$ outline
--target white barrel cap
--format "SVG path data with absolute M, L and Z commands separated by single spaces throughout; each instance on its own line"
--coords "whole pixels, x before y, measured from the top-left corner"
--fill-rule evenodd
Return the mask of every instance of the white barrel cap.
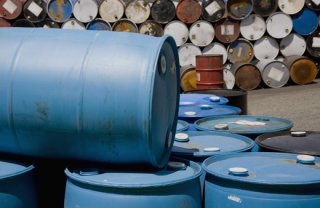
M 304 164 L 314 164 L 315 162 L 315 158 L 314 156 L 306 155 L 298 155 L 297 158 L 297 162 Z
M 229 174 L 237 176 L 247 176 L 249 172 L 246 168 L 240 167 L 231 167 L 233 168 L 229 168 Z
M 192 111 L 188 111 L 183 113 L 186 115 L 191 116 L 196 115 L 196 112 Z
M 228 129 L 228 124 L 217 124 L 213 127 L 215 127 L 215 129 L 220 130 L 224 130 Z
M 305 137 L 307 133 L 306 131 L 292 131 L 291 134 L 291 136 L 296 137 Z
M 205 152 L 217 152 L 221 150 L 220 148 L 216 147 L 207 147 L 202 150 Z
M 219 102 L 220 101 L 220 97 L 218 96 L 210 96 L 210 98 L 209 98 L 211 102 Z
M 175 136 L 175 141 L 180 142 L 188 142 L 189 140 L 189 135 L 185 133 L 177 133 Z

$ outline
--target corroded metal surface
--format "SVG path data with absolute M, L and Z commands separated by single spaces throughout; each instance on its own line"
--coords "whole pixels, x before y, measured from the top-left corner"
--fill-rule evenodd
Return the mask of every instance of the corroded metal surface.
M 16 18 L 21 14 L 23 5 L 19 0 L 0 0 L 0 17 L 2 17 L 6 19 L 11 20 Z
M 177 18 L 183 22 L 188 24 L 193 23 L 199 19 L 201 15 L 201 6 L 197 0 L 181 0 L 177 6 L 176 11 Z
M 234 41 L 239 37 L 240 33 L 240 28 L 239 21 L 226 18 L 222 19 L 218 22 L 215 25 L 215 35 L 218 40 L 224 43 L 230 43 Z
M 147 21 L 141 24 L 139 28 L 139 33 L 147 35 L 149 35 L 157 37 L 161 37 L 164 33 L 164 31 L 162 25 L 152 20 L 147 20 Z
M 249 62 L 253 59 L 254 55 L 254 51 L 253 46 L 248 40 L 244 39 L 239 39 L 229 45 L 227 50 L 228 52 L 228 59 L 231 63 L 246 62 L 248 63 Z
M 136 24 L 131 21 L 127 19 L 122 19 L 120 20 L 115 23 L 114 24 L 112 28 L 113 31 L 124 32 L 129 32 L 138 33 L 138 28 Z

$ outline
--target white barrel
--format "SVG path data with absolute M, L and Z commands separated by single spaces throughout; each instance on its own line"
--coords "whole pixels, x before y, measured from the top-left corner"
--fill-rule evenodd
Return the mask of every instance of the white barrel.
M 126 17 L 133 22 L 137 24 L 143 23 L 144 22 L 149 18 L 151 10 L 149 4 L 144 0 L 133 0 L 126 6 L 125 11 Z
M 68 20 L 62 24 L 61 28 L 64 29 L 71 29 L 80 30 L 84 30 L 86 29 L 85 25 L 81 22 L 80 22 L 74 18 L 72 18 Z
M 87 23 L 95 19 L 98 13 L 98 2 L 97 4 L 96 0 L 77 0 L 73 7 L 73 13 L 75 18 L 81 22 L 86 23 Z
M 266 29 L 266 25 L 265 21 L 260 15 L 252 14 L 240 22 L 240 29 L 241 35 L 245 38 L 249 40 L 257 40 L 262 37 L 265 33 Z
M 102 19 L 106 21 L 111 23 L 115 22 L 119 20 L 123 17 L 125 9 L 125 5 L 123 1 L 121 0 L 104 0 L 100 5 L 99 9 L 99 13 Z
M 164 33 L 173 37 L 178 47 L 186 43 L 188 39 L 189 35 L 189 30 L 185 23 L 184 23 L 180 21 L 176 20 L 167 24 L 164 29 Z
M 233 89 L 235 85 L 235 78 L 234 74 L 230 71 L 231 67 L 232 64 L 228 63 L 229 64 L 225 64 L 224 67 L 223 71 L 224 87 L 226 89 Z
M 294 33 L 291 33 L 291 34 L 281 40 L 280 45 L 280 50 L 282 55 L 286 57 L 289 56 L 295 55 L 302 56 L 305 52 L 307 47 L 306 42 L 304 38 L 298 34 Z
M 223 55 L 223 64 L 225 64 L 227 60 L 228 55 L 226 47 L 222 44 L 218 42 L 213 42 L 210 44 L 204 48 L 203 47 L 202 54 L 205 55 L 212 55 L 219 54 Z
M 288 81 L 290 77 L 289 69 L 288 68 L 283 62 L 275 60 L 269 59 L 264 59 L 266 60 L 259 61 L 256 65 L 259 70 L 260 70 L 263 82 L 268 86 L 272 88 L 279 88 L 285 85 Z
M 279 45 L 277 41 L 273 38 L 269 36 L 265 36 L 261 38 L 254 43 L 254 53 L 255 57 L 259 60 L 268 59 L 275 59 L 277 56 L 279 52 Z
M 278 0 L 278 6 L 282 12 L 283 11 L 285 13 L 290 15 L 295 14 L 302 10 L 305 4 L 305 0 Z M 318 2 L 318 5 L 320 2 L 318 0 L 313 0 Z
M 203 20 L 200 20 L 196 22 L 192 24 L 192 25 L 190 28 L 189 37 L 192 43 L 195 45 L 202 47 L 204 47 L 208 45 L 213 41 L 215 33 L 214 28 L 211 23 L 208 22 Z
M 200 48 L 191 43 L 187 43 L 178 48 L 178 52 L 179 56 L 180 64 L 181 67 L 188 66 L 193 65 L 191 66 L 196 66 L 196 56 L 202 54 Z
M 269 35 L 275 38 L 283 38 L 289 35 L 293 28 L 293 22 L 290 16 L 282 12 L 277 12 L 275 13 L 274 13 L 270 16 L 269 17 L 266 22 L 267 26 L 267 31 Z

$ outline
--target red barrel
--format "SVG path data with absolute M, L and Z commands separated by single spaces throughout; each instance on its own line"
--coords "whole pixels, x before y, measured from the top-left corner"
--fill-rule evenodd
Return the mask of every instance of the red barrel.
M 225 43 L 230 43 L 238 39 L 238 38 L 240 34 L 240 26 L 239 21 L 226 18 L 225 19 L 221 19 L 220 21 L 216 23 L 215 28 L 215 36 L 220 42 Z
M 177 18 L 183 22 L 188 24 L 196 22 L 200 17 L 201 16 L 202 10 L 201 6 L 197 0 L 181 0 L 177 6 L 176 10 L 176 14 Z
M 0 17 L 2 17 L 6 19 L 14 19 L 18 17 L 21 14 L 23 5 L 22 4 L 19 0 L 0 0 Z
M 200 55 L 196 56 L 196 65 L 197 89 L 222 89 L 224 85 L 223 72 L 223 55 Z

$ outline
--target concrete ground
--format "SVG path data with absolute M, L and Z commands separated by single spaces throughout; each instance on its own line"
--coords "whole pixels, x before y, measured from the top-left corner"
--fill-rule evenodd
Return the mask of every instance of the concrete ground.
M 277 89 L 270 88 L 260 89 L 253 90 L 248 92 L 248 114 L 254 115 L 258 115 L 273 116 L 288 119 L 292 121 L 294 125 L 293 130 L 313 130 L 320 131 L 320 79 L 316 79 L 313 84 L 303 85 L 291 85 L 287 86 Z

